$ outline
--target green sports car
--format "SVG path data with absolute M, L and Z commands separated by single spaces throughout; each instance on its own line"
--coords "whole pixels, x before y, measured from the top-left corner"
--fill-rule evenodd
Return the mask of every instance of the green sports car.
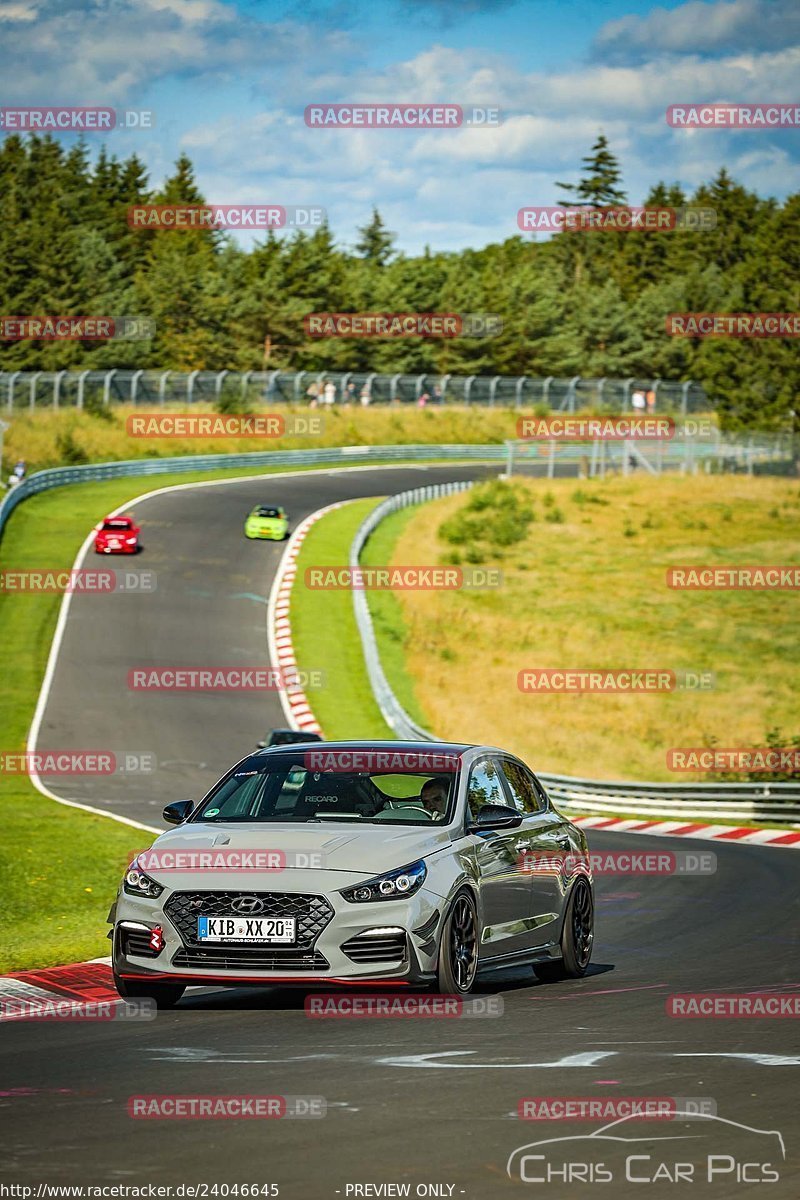
M 279 506 L 273 506 L 257 505 L 248 515 L 245 522 L 244 531 L 246 537 L 252 539 L 284 540 L 288 535 L 288 518 L 284 509 Z

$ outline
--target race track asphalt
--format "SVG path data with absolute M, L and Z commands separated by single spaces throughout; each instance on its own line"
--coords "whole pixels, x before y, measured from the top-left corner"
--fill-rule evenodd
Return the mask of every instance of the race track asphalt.
M 484 1198 L 511 1196 L 751 1196 L 758 1190 L 781 1199 L 800 1195 L 797 1021 L 675 1018 L 665 1012 L 672 993 L 798 990 L 800 893 L 797 851 L 590 831 L 591 849 L 714 853 L 715 874 L 602 876 L 597 881 L 597 931 L 592 968 L 583 980 L 544 985 L 522 969 L 481 981 L 477 995 L 501 997 L 504 1013 L 494 1018 L 339 1020 L 306 1017 L 303 992 L 283 988 L 189 992 L 178 1008 L 147 1022 L 0 1022 L 0 1182 L 24 1184 L 278 1184 L 284 1200 L 403 1195 L 384 1185 L 410 1185 L 408 1194 Z M 265 602 L 281 547 L 243 542 L 240 523 L 247 508 L 261 499 L 285 502 L 295 520 L 333 500 L 402 490 L 423 480 L 470 477 L 468 468 L 312 475 L 177 492 L 140 504 L 145 552 L 135 565 L 158 570 L 158 590 L 149 596 L 77 597 L 72 607 L 44 723 L 40 745 L 118 745 L 156 752 L 160 772 L 64 793 L 156 825 L 165 801 L 198 794 L 235 758 L 282 718 L 273 696 L 254 704 L 249 697 L 141 696 L 124 687 L 128 667 L 168 662 L 266 665 Z M 590 1134 L 599 1124 L 518 1120 L 518 1103 L 524 1097 L 622 1097 L 702 1098 L 713 1103 L 720 1120 L 631 1123 L 615 1131 L 635 1144 L 575 1142 L 571 1161 L 588 1172 L 605 1158 L 615 1181 L 524 1183 L 505 1174 L 510 1152 L 536 1140 Z M 284 1120 L 133 1120 L 126 1114 L 129 1097 L 158 1094 L 322 1096 L 326 1117 Z M 694 1183 L 626 1183 L 623 1154 L 641 1155 L 629 1170 L 641 1179 L 673 1171 L 675 1162 L 694 1162 Z M 707 1155 L 719 1155 L 719 1182 L 705 1183 Z M 774 1184 L 754 1181 L 767 1161 L 780 1176 Z M 525 1172 L 533 1178 L 543 1169 L 542 1160 L 526 1159 Z M 781 1131 L 786 1157 L 782 1159 L 771 1131 Z

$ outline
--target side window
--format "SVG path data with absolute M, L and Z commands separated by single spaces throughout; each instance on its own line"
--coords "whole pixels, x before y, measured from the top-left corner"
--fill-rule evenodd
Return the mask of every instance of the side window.
M 502 770 L 512 795 L 514 804 L 518 811 L 525 814 L 532 814 L 541 810 L 542 804 L 539 795 L 534 786 L 533 778 L 520 763 L 510 760 L 502 759 Z
M 506 800 L 501 783 L 497 768 L 491 760 L 483 759 L 474 765 L 471 770 L 469 779 L 467 801 L 471 817 L 474 819 L 481 808 L 488 804 L 505 804 Z
M 531 779 L 537 796 L 539 800 L 539 808 L 543 811 L 549 808 L 549 802 L 547 794 L 542 784 L 534 775 L 530 774 Z

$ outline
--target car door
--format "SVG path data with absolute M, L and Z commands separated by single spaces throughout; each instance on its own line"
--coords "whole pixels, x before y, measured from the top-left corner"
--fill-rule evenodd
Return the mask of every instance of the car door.
M 531 885 L 522 860 L 519 833 L 517 828 L 471 833 L 480 888 L 483 925 L 479 957 L 482 961 L 527 950 L 535 944 L 535 924 L 531 919 Z M 496 760 L 489 754 L 472 763 L 467 784 L 467 818 L 474 819 L 485 804 L 510 804 Z
M 535 928 L 533 945 L 543 945 L 559 938 L 564 905 L 565 858 L 570 852 L 571 846 L 566 825 L 562 817 L 552 809 L 542 786 L 530 770 L 518 760 L 504 756 L 500 761 L 503 778 L 510 795 L 510 802 L 523 816 L 523 822 L 518 831 L 517 848 L 523 856 L 522 868 L 528 879 L 529 891 L 529 912 Z

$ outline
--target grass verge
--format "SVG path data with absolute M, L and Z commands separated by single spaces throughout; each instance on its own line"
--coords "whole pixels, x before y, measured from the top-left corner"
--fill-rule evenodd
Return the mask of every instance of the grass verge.
M 141 458 L 267 450 L 316 449 L 324 447 L 415 444 L 497 444 L 516 436 L 518 410 L 455 406 L 419 408 L 413 405 L 366 408 L 346 406 L 309 410 L 307 405 L 297 408 L 280 404 L 273 409 L 288 419 L 294 415 L 321 421 L 320 433 L 279 437 L 159 438 L 128 435 L 126 421 L 131 414 L 144 415 L 144 407 L 115 406 L 95 412 L 67 408 L 56 410 L 20 410 L 7 414 L 10 424 L 4 438 L 2 474 L 4 478 L 18 459 L 26 459 L 29 473 L 48 467 Z M 193 416 L 214 411 L 207 406 L 192 405 Z M 165 411 L 185 411 L 186 405 L 171 405 Z M 156 410 L 158 405 L 149 405 L 146 412 Z
M 370 687 L 353 610 L 352 592 L 348 589 L 330 590 L 307 588 L 303 581 L 308 567 L 340 566 L 348 564 L 350 547 L 359 524 L 381 500 L 370 498 L 349 503 L 325 516 L 312 527 L 303 543 L 298 557 L 296 578 L 291 597 L 291 620 L 294 648 L 299 668 L 322 672 L 325 686 L 308 694 L 311 707 L 327 739 L 368 738 L 393 738 L 393 733 L 384 721 Z
M 768 729 L 781 728 L 791 746 L 797 733 L 796 689 L 787 664 L 800 662 L 800 635 L 796 594 L 789 591 L 687 591 L 665 586 L 669 566 L 797 563 L 800 559 L 797 534 L 800 500 L 797 480 L 665 476 L 581 481 L 515 480 L 513 487 L 533 510 L 533 520 L 515 543 L 504 546 L 474 535 L 481 521 L 463 520 L 468 499 L 453 496 L 416 509 L 389 552 L 395 564 L 432 564 L 447 558 L 501 566 L 504 586 L 481 592 L 404 592 L 398 595 L 405 630 L 406 664 L 429 727 L 448 739 L 505 744 L 542 770 L 603 779 L 644 779 L 687 782 L 708 776 L 667 770 L 668 748 L 763 746 Z M 586 669 L 654 668 L 710 674 L 712 687 L 637 694 L 521 692 L 517 673 L 547 667 Z M 467 531 L 467 544 L 455 545 L 440 538 L 441 525 L 449 518 L 451 531 Z

